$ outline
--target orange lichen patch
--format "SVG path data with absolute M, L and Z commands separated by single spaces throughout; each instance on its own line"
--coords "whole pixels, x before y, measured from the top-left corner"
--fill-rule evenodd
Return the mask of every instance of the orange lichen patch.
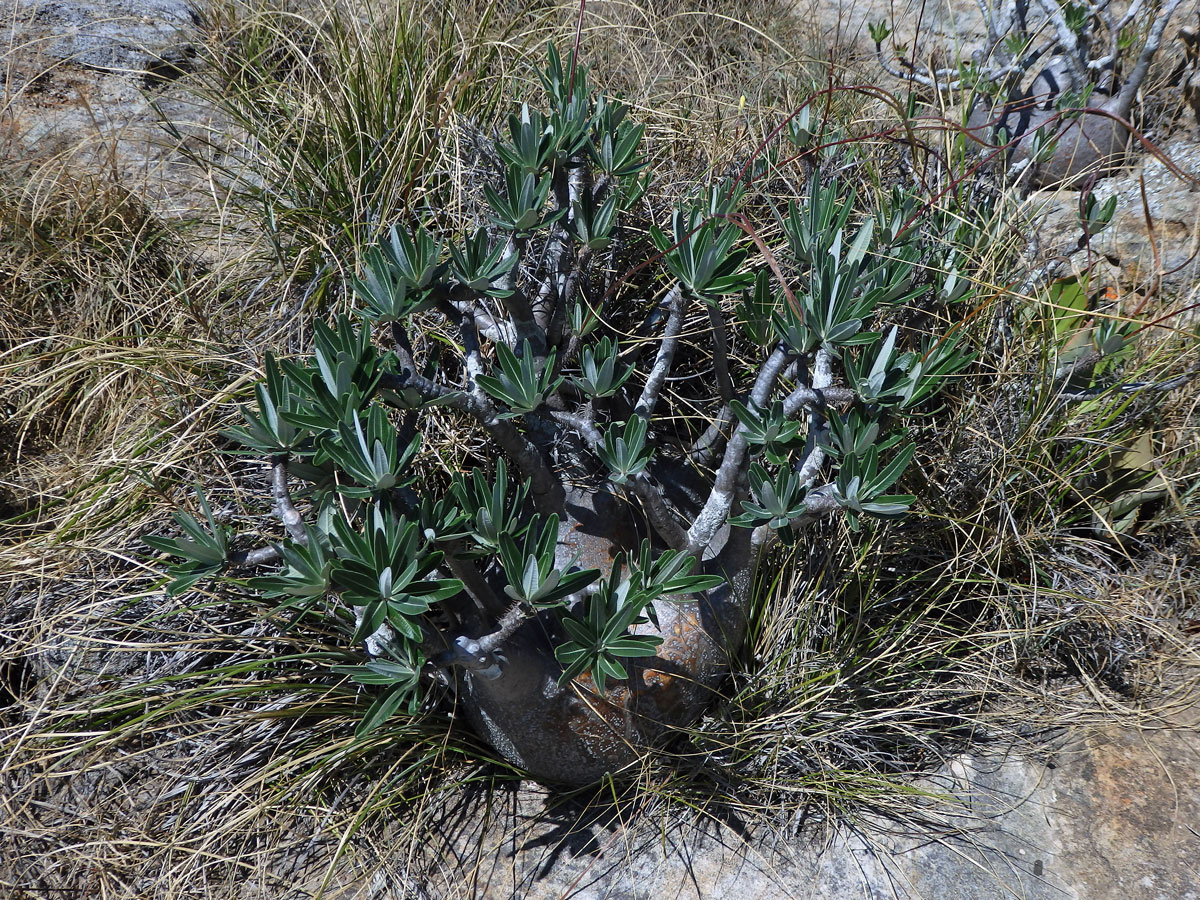
M 582 530 L 581 526 L 577 523 L 560 536 L 560 542 L 575 559 L 575 564 L 583 568 L 596 568 L 606 575 L 610 572 L 615 558 L 625 550 L 608 537 L 594 535 Z
M 645 675 L 643 681 L 648 688 L 654 690 L 663 690 L 668 688 L 674 680 L 674 677 L 664 672 L 653 670 L 648 670 Z

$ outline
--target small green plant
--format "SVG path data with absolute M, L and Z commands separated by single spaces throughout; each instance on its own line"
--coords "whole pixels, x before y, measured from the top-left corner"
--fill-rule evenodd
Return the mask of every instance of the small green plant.
M 150 546 L 184 560 L 171 568 L 173 592 L 252 563 L 283 562 L 283 571 L 252 578 L 250 587 L 346 626 L 368 658 L 346 671 L 363 684 L 386 688 L 362 723 L 368 730 L 393 711 L 435 702 L 437 686 L 455 684 L 459 707 L 499 752 L 543 779 L 587 783 L 628 763 L 665 729 L 688 722 L 705 709 L 744 633 L 753 573 L 769 547 L 822 517 L 840 513 L 854 530 L 907 512 L 914 497 L 894 491 L 915 451 L 902 422 L 974 359 L 953 337 L 920 344 L 894 327 L 885 335 L 872 328 L 909 300 L 937 295 L 937 283 L 914 277 L 926 249 L 920 228 L 899 224 L 914 208 L 902 193 L 895 207 L 864 215 L 855 192 L 816 172 L 805 201 L 776 216 L 784 244 L 760 259 L 740 216 L 748 185 L 726 179 L 681 202 L 641 249 L 662 289 L 634 346 L 618 342 L 614 321 L 651 282 L 629 280 L 605 291 L 603 272 L 618 267 L 614 236 L 629 244 L 630 201 L 653 184 L 625 103 L 591 91 L 586 65 L 551 48 L 541 78 L 549 108 L 522 107 L 494 148 L 504 170 L 481 191 L 480 225 L 462 234 L 434 218 L 392 228 L 364 252 L 348 285 L 360 308 L 330 325 L 317 322 L 309 359 L 278 363 L 268 354 L 254 406 L 229 436 L 270 463 L 272 500 L 288 536 L 270 547 L 233 552 L 219 523 L 176 516 L 188 539 L 148 538 Z M 473 428 L 491 449 L 473 469 L 441 483 L 419 473 L 422 421 L 436 410 Z M 685 355 L 681 335 L 696 316 L 711 327 L 708 356 L 686 363 L 712 376 L 698 419 L 676 417 L 667 381 Z M 455 336 L 421 359 L 413 338 L 436 315 Z M 734 306 L 748 344 L 733 358 L 726 318 Z

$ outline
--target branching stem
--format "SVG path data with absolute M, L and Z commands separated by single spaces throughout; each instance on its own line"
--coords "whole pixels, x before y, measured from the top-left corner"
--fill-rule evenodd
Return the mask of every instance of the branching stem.
M 512 459 L 526 478 L 530 480 L 531 496 L 538 511 L 545 513 L 559 512 L 565 499 L 565 490 L 536 446 L 509 421 L 500 417 L 500 413 L 491 402 L 473 394 L 460 391 L 453 391 L 426 378 L 416 372 L 408 337 L 402 326 L 397 323 L 393 328 L 396 354 L 401 370 L 397 375 L 386 374 L 380 378 L 380 385 L 399 391 L 411 388 L 417 391 L 426 402 L 436 402 L 469 414 Z
M 664 384 L 672 366 L 687 307 L 687 299 L 679 284 L 672 288 L 665 301 L 669 314 L 654 364 L 647 378 L 646 384 L 635 408 L 635 413 L 646 420 L 650 419 Z
M 727 519 L 737 491 L 737 486 L 748 447 L 745 426 L 740 426 L 726 447 L 724 457 L 715 477 L 710 496 L 688 532 L 686 552 L 698 561 Z M 763 409 L 788 361 L 789 353 L 782 344 L 777 346 L 762 367 L 750 395 L 752 409 Z
M 272 457 L 272 496 L 275 502 L 275 511 L 293 541 L 307 546 L 308 538 L 301 515 L 293 504 L 287 482 L 287 466 L 288 458 L 285 454 Z

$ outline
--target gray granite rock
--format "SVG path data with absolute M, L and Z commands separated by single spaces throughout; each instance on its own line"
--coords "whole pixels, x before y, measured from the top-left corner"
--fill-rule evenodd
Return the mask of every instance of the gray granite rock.
M 48 63 L 63 62 L 107 71 L 140 73 L 165 55 L 179 54 L 178 48 L 188 42 L 187 30 L 197 23 L 197 15 L 190 0 L 20 0 L 16 1 L 5 16 L 5 21 L 14 23 L 13 44 L 22 54 L 37 56 Z
M 0 16 L 5 24 L 0 89 L 0 155 L 53 179 L 61 167 L 87 179 L 101 173 L 150 198 L 160 199 L 167 214 L 185 192 L 180 179 L 195 180 L 190 172 L 180 174 L 176 140 L 160 127 L 160 115 L 169 115 L 183 133 L 202 132 L 212 113 L 170 88 L 176 77 L 193 64 L 192 42 L 197 34 L 193 3 L 185 0 L 0 0 Z
M 1123 290 L 1148 288 L 1157 275 L 1162 289 L 1184 295 L 1200 280 L 1200 140 L 1186 133 L 1162 142 L 1156 155 L 1143 155 L 1129 172 L 1096 182 L 1094 190 L 1099 202 L 1117 196 L 1117 207 L 1110 226 L 1094 238 L 1091 245 L 1100 264 L 1101 285 L 1106 281 L 1118 283 Z M 1043 213 L 1039 234 L 1044 254 L 1051 255 L 1072 249 L 1081 235 L 1078 220 L 1079 193 L 1075 191 L 1044 191 L 1029 196 L 1030 207 Z
M 1110 727 L 1075 733 L 1045 762 L 1014 755 L 967 754 L 956 759 L 928 787 L 945 793 L 950 800 L 932 811 L 931 828 L 899 830 L 882 819 L 815 835 L 746 838 L 725 827 L 665 827 L 662 822 L 604 826 L 582 822 L 574 812 L 544 813 L 542 793 L 531 788 L 514 797 L 507 808 L 451 835 L 441 882 L 425 884 L 430 895 L 483 900 L 706 900 L 713 897 L 770 900 L 1016 900 L 1200 900 L 1200 741 L 1195 730 L 1142 731 Z

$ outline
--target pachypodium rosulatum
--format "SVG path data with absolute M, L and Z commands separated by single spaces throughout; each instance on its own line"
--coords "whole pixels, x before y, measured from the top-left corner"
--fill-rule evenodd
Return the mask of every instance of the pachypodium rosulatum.
M 185 591 L 201 578 L 256 569 L 249 586 L 280 602 L 343 623 L 365 657 L 346 671 L 378 692 L 361 728 L 432 703 L 452 702 L 501 755 L 540 779 L 579 785 L 619 771 L 672 728 L 693 722 L 711 703 L 744 637 L 756 571 L 775 541 L 792 542 L 818 517 L 843 514 L 851 526 L 906 513 L 914 497 L 892 493 L 915 452 L 902 423 L 974 358 L 953 333 L 921 340 L 894 327 L 870 330 L 896 308 L 922 297 L 927 309 L 965 302 L 967 274 L 907 216 L 918 205 L 902 189 L 871 216 L 858 211 L 855 194 L 820 170 L 821 152 L 808 153 L 807 194 L 767 213 L 767 229 L 752 229 L 743 207 L 750 177 L 769 177 L 784 153 L 764 151 L 742 178 L 716 182 L 675 207 L 664 227 L 639 228 L 654 181 L 629 106 L 591 90 L 587 67 L 550 49 L 541 77 L 548 109 L 522 108 L 488 144 L 495 177 L 483 190 L 477 225 L 456 231 L 431 214 L 391 230 L 364 252 L 350 285 L 357 312 L 316 324 L 308 359 L 264 361 L 265 376 L 232 439 L 270 463 L 271 496 L 287 536 L 275 544 L 241 551 L 199 495 L 204 521 L 176 512 L 184 538 L 148 537 L 149 545 L 177 557 L 168 590 Z M 491 449 L 445 480 L 415 477 L 424 418 L 435 409 Z M 819 134 L 779 129 L 792 151 L 819 150 Z M 688 371 L 687 415 L 671 378 Z M 414 340 L 436 326 L 438 342 Z M 758 233 L 782 236 L 770 250 Z
M 929 71 L 912 63 L 927 52 L 909 54 L 910 44 L 898 41 L 893 25 L 884 20 L 868 25 L 880 65 L 892 76 L 941 93 L 968 97 L 966 131 L 993 158 L 1001 151 L 1013 163 L 1009 178 L 1027 188 L 1055 186 L 1078 187 L 1121 166 L 1135 130 L 1131 128 L 1134 108 L 1171 19 L 1183 0 L 1136 0 L 1125 6 L 1039 0 L 1035 3 L 1005 0 L 979 6 L 987 38 L 968 58 L 961 58 L 955 66 Z M 1131 65 L 1127 65 L 1140 40 L 1142 45 Z M 1180 36 L 1187 42 L 1188 28 Z

